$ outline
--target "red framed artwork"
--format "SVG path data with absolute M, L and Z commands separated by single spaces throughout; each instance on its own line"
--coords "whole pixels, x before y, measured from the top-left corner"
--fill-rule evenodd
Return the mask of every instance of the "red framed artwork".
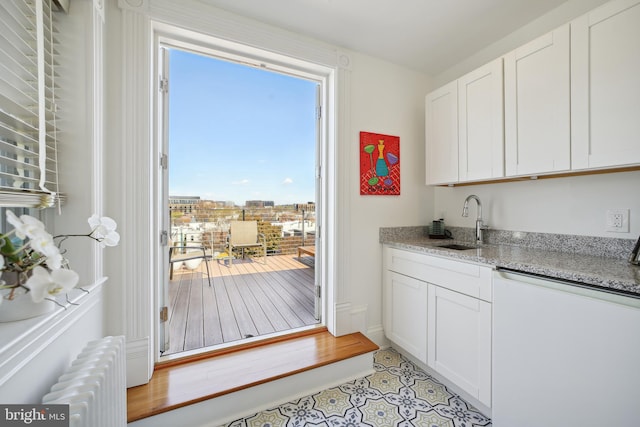
M 387 135 L 365 132 L 360 132 L 360 195 L 400 195 L 400 160 L 399 137 Z

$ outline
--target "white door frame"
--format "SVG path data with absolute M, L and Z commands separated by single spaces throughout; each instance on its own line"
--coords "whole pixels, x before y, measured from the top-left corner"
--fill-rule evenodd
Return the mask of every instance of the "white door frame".
M 349 53 L 320 42 L 295 37 L 289 32 L 217 11 L 197 0 L 187 0 L 177 3 L 172 0 L 117 1 L 105 3 L 108 17 L 107 36 L 109 43 L 106 78 L 111 89 L 107 94 L 107 107 L 111 122 L 107 155 L 118 167 L 118 172 L 109 177 L 106 197 L 123 228 L 119 252 L 106 259 L 111 286 L 109 334 L 125 334 L 127 341 L 127 383 L 129 387 L 146 383 L 151 377 L 159 352 L 156 338 L 159 313 L 153 311 L 158 305 L 157 292 L 160 252 L 157 211 L 158 154 L 153 117 L 157 72 L 153 49 L 155 38 L 172 32 L 179 38 L 197 34 L 226 41 L 231 45 L 260 46 L 260 52 L 269 51 L 276 59 L 281 53 L 328 70 L 324 107 L 324 128 L 327 144 L 323 157 L 324 226 L 322 232 L 325 240 L 334 244 L 322 247 L 324 281 L 326 285 L 325 323 L 331 333 L 338 336 L 355 331 L 347 269 L 351 247 L 349 228 L 349 201 L 353 190 L 347 184 L 351 182 L 351 140 L 350 111 L 352 58 Z
M 327 158 L 328 144 L 326 131 L 328 124 L 322 112 L 324 103 L 330 98 L 328 80 L 334 74 L 331 69 L 280 56 L 276 57 L 271 53 L 241 46 L 236 46 L 234 51 L 229 51 L 228 42 L 201 35 L 193 35 L 189 38 L 184 38 L 184 30 L 178 36 L 174 30 L 169 31 L 165 30 L 156 32 L 154 48 L 158 73 L 154 79 L 159 83 L 155 91 L 156 119 L 156 136 L 157 158 L 162 159 L 168 152 L 168 96 L 162 86 L 169 83 L 168 56 L 165 49 L 178 49 L 234 62 L 243 65 L 252 66 L 316 82 L 319 86 L 316 103 L 318 108 L 316 135 L 316 195 L 316 219 L 315 294 L 316 316 L 323 325 L 327 317 L 326 308 L 332 305 L 327 302 L 327 297 L 332 294 L 326 291 L 323 268 L 325 264 L 323 256 L 327 239 L 324 230 L 325 201 L 332 193 L 326 190 L 323 167 Z M 168 213 L 168 171 L 165 162 L 159 168 L 156 193 L 158 212 L 159 236 L 169 232 L 170 220 Z M 168 303 L 168 249 L 161 240 L 161 247 L 158 253 L 158 285 L 156 290 L 157 312 Z M 169 338 L 167 323 L 158 318 L 156 342 L 157 358 L 168 348 Z

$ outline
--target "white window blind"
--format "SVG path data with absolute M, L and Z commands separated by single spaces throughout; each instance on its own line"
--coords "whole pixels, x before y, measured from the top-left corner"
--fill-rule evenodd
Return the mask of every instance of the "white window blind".
M 57 164 L 56 87 L 56 46 L 55 7 L 52 0 L 1 0 L 0 5 L 0 81 L 0 206 L 11 207 L 37 207 L 42 208 L 54 206 L 59 200 Z

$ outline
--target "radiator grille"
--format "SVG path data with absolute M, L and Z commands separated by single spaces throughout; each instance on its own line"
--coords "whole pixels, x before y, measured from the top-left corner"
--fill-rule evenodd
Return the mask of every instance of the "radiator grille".
M 125 340 L 123 336 L 116 336 L 89 342 L 67 370 L 51 388 L 50 392 L 42 398 L 42 404 L 68 404 L 70 415 L 70 427 L 122 427 L 126 425 L 126 379 L 125 356 Z

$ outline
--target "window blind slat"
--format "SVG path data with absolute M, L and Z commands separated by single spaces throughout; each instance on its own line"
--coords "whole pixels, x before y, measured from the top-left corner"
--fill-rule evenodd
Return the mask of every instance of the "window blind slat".
M 0 206 L 46 207 L 58 199 L 57 168 L 56 91 L 56 68 L 57 44 L 56 14 L 50 0 L 3 0 L 0 4 L 0 25 L 4 28 L 0 35 Z
M 0 171 L 0 178 L 5 184 L 0 186 L 0 188 L 9 189 L 16 189 L 35 190 L 38 184 L 39 179 L 28 175 L 21 175 L 16 173 Z
M 37 127 L 33 124 L 38 122 L 33 119 L 37 118 L 35 116 L 25 117 L 18 117 L 10 113 L 6 110 L 0 107 L 0 124 L 13 134 L 16 139 L 16 142 L 33 143 L 38 143 L 37 136 L 38 132 Z M 1 95 L 0 97 L 0 105 L 2 102 Z M 7 139 L 12 139 L 8 134 Z M 24 141 L 17 140 L 22 138 Z
M 33 82 L 37 81 L 37 67 L 33 60 L 33 57 L 29 57 L 23 52 L 17 49 L 17 46 L 7 39 L 3 33 L 0 37 L 0 53 L 7 63 L 3 63 L 3 66 L 10 75 L 20 77 L 20 81 L 24 83 Z M 35 85 L 33 85 L 35 91 Z
M 13 141 L 0 138 L 0 152 L 11 153 L 15 155 L 26 157 L 31 157 L 36 158 L 40 155 L 37 150 L 37 145 L 32 144 L 25 144 L 17 143 Z
M 4 80 L 0 78 L 0 108 L 10 114 L 16 117 L 22 117 L 24 121 L 32 121 L 37 124 L 37 109 L 33 108 L 38 104 L 37 91 L 32 94 L 24 92 L 25 86 L 21 87 L 16 87 L 6 84 Z
M 29 38 L 35 42 L 35 35 L 34 30 L 36 26 L 36 14 L 32 4 L 16 1 L 5 1 L 0 4 L 0 11 L 2 11 L 3 20 L 8 29 L 19 38 Z M 32 45 L 36 46 L 31 43 L 26 43 Z

